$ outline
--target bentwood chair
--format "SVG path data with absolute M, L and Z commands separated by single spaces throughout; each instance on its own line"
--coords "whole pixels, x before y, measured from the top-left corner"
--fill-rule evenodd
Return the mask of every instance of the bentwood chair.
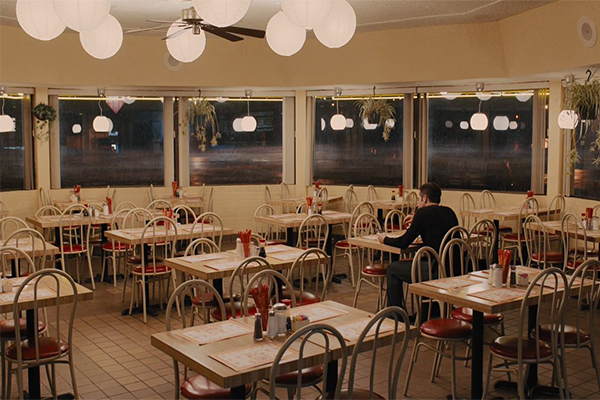
M 410 338 L 410 327 L 409 318 L 406 311 L 396 306 L 390 306 L 378 312 L 365 327 L 356 341 L 350 363 L 347 389 L 342 389 L 339 399 L 395 399 L 399 397 L 397 392 L 398 388 L 399 376 Z M 380 357 L 390 357 L 386 368 L 388 389 L 385 397 L 374 391 L 375 382 L 378 382 L 381 377 L 377 372 L 376 362 L 382 363 Z M 370 373 L 368 389 L 355 388 L 356 374 L 357 368 L 365 368 L 368 364 Z M 381 345 L 382 325 L 393 325 L 391 347 Z M 333 392 L 328 392 L 324 399 L 334 399 Z M 368 335 L 373 341 L 372 345 L 364 343 Z M 367 364 L 358 365 L 358 359 L 363 359 Z M 368 352 L 363 352 L 364 348 L 369 348 Z
M 149 188 L 147 190 L 148 197 L 149 201 L 149 203 L 153 202 L 155 199 L 154 188 L 152 183 Z
M 47 193 L 41 186 L 38 190 L 38 204 L 39 208 L 43 207 L 44 206 L 49 206 L 53 205 L 53 201 L 49 190 Z
M 448 311 L 450 304 L 442 306 L 442 314 L 441 318 L 432 319 L 433 302 L 426 300 L 420 295 L 415 295 L 417 310 L 416 326 L 419 330 L 414 343 L 412 355 L 406 379 L 403 396 L 407 396 L 414 366 L 417 360 L 419 349 L 425 347 L 435 352 L 436 356 L 431 375 L 432 383 L 437 374 L 438 366 L 441 361 L 438 356 L 451 358 L 451 382 L 453 399 L 457 399 L 456 382 L 456 360 L 465 360 L 465 357 L 457 357 L 456 352 L 456 344 L 465 343 L 472 337 L 472 325 L 460 320 L 449 318 Z M 425 246 L 417 251 L 412 266 L 412 282 L 417 283 L 436 278 L 441 264 L 439 256 L 433 248 Z M 423 303 L 428 301 L 427 315 L 424 315 Z M 438 343 L 435 347 L 428 342 L 422 340 L 428 339 Z M 444 344 L 450 345 L 450 354 L 446 353 Z
M 143 230 L 148 222 L 154 218 L 154 214 L 150 211 L 144 208 L 133 208 L 126 213 L 122 223 L 119 224 L 119 228 L 124 229 L 131 230 L 135 229 L 139 230 Z M 140 254 L 142 250 L 141 246 L 132 246 L 127 252 L 124 278 L 123 283 L 122 301 L 124 302 L 125 300 L 126 289 L 128 280 L 131 273 L 131 269 L 141 265 L 142 261 Z
M 190 310 L 191 324 L 187 325 L 188 316 L 186 312 L 185 303 L 186 297 L 198 297 L 201 308 L 206 309 L 211 306 L 205 303 L 210 299 L 211 304 L 216 304 L 224 315 L 225 311 L 225 306 L 221 297 L 216 289 L 205 281 L 199 280 L 191 280 L 181 284 L 172 294 L 167 305 L 165 320 L 167 332 L 171 331 L 175 322 L 171 318 L 171 314 L 174 304 L 181 304 L 181 323 L 177 323 L 177 327 L 183 329 L 194 326 L 193 317 L 195 309 Z M 174 378 L 175 390 L 174 399 L 226 399 L 231 398 L 231 390 L 222 388 L 199 374 L 188 378 L 188 369 L 184 367 L 183 375 L 184 383 L 180 384 L 181 376 L 179 362 L 173 358 Z M 246 397 L 250 396 L 252 389 L 252 385 L 246 385 Z
M 289 187 L 286 183 L 282 182 L 280 185 L 280 199 L 282 200 L 291 199 L 292 195 Z M 282 209 L 283 213 L 285 213 L 294 212 L 295 208 L 293 205 L 291 206 L 282 205 Z
M 132 248 L 124 243 L 112 239 L 102 244 L 102 269 L 101 276 L 104 276 L 105 269 L 109 260 L 111 260 L 112 271 L 113 273 L 113 283 L 114 287 L 117 287 L 117 273 L 122 260 L 125 263 L 127 256 L 127 252 Z M 123 220 L 130 210 L 124 209 L 114 213 L 111 221 L 110 230 L 119 230 L 123 225 Z
M 303 249 L 307 249 L 311 247 L 319 248 L 325 252 L 328 238 L 329 240 L 329 225 L 322 215 L 315 214 L 305 218 L 298 229 L 298 238 L 296 247 Z
M 398 232 L 402 231 L 403 227 L 404 220 L 406 216 L 402 211 L 397 209 L 393 209 L 388 212 L 385 217 L 384 222 L 383 228 L 386 233 L 391 233 Z
M 272 198 L 270 190 L 268 186 L 265 186 L 264 191 L 264 204 L 271 204 Z
M 525 220 L 523 227 L 524 237 L 528 255 L 528 266 L 534 264 L 539 268 L 546 268 L 550 265 L 559 265 L 563 267 L 565 256 L 561 251 L 551 251 L 549 236 L 541 219 L 535 215 L 530 215 Z
M 81 283 L 80 274 L 80 262 L 81 258 L 86 258 L 92 286 L 95 290 L 94 276 L 91 261 L 91 254 L 89 245 L 91 226 L 91 220 L 89 208 L 79 204 L 73 204 L 63 211 L 59 224 L 59 247 L 61 258 L 60 258 L 62 270 L 66 272 L 66 261 L 68 256 L 75 256 L 77 281 Z
M 322 187 L 318 190 L 316 199 L 317 205 L 321 203 L 322 209 L 322 210 L 326 210 L 329 196 L 328 194 L 328 190 L 326 187 Z
M 22 229 L 29 228 L 28 224 L 20 218 L 12 216 L 7 216 L 0 219 L 0 239 L 5 237 L 9 234 L 15 231 Z
M 516 231 L 515 233 L 508 233 L 501 236 L 500 248 L 505 249 L 516 249 L 520 264 L 523 265 L 524 263 L 522 248 L 525 243 L 525 239 L 523 231 L 523 220 L 529 215 L 533 215 L 537 216 L 539 212 L 539 206 L 537 201 L 533 196 L 525 200 L 519 212 Z M 514 256 L 513 259 L 517 260 Z
M 468 230 L 472 229 L 471 228 L 471 224 L 476 222 L 476 218 L 472 217 L 466 213 L 476 209 L 475 201 L 472 196 L 468 193 L 463 193 L 460 197 L 459 207 L 459 211 L 460 215 L 461 225 Z
M 62 215 L 62 211 L 53 205 L 45 206 L 39 208 L 35 213 L 35 217 L 49 217 L 58 216 Z M 59 239 L 55 237 L 55 229 L 51 228 L 42 228 L 41 230 L 43 235 L 48 242 L 54 243 Z
M 214 212 L 214 187 L 211 187 L 209 192 L 208 201 L 207 201 L 205 209 L 203 209 L 203 211 L 208 212 Z
M 498 232 L 492 220 L 484 219 L 477 222 L 473 227 L 469 233 L 467 240 L 473 250 L 479 266 L 480 270 L 489 268 L 493 260 L 493 252 Z
M 299 305 L 306 305 L 324 301 L 328 286 L 332 276 L 332 271 L 331 264 L 327 255 L 322 249 L 312 248 L 303 252 L 294 262 L 288 272 L 287 277 L 290 282 L 299 282 L 299 289 L 295 290 L 293 286 L 286 286 L 283 296 L 287 303 L 293 296 Z
M 483 209 L 496 208 L 496 200 L 492 192 L 486 189 L 481 192 L 480 199 L 480 208 Z
M 490 353 L 487 375 L 484 387 L 483 399 L 486 397 L 492 372 L 515 373 L 517 377 L 518 398 L 522 399 L 526 398 L 525 387 L 525 366 L 538 365 L 545 363 L 551 364 L 554 368 L 554 374 L 559 386 L 559 393 L 563 398 L 563 381 L 561 375 L 561 364 L 559 360 L 559 346 L 560 354 L 564 355 L 564 319 L 565 303 L 569 296 L 568 289 L 559 291 L 559 287 L 568 288 L 567 277 L 559 268 L 549 267 L 537 274 L 526 290 L 522 301 L 519 315 L 518 330 L 516 335 L 498 337 L 489 345 Z M 546 325 L 553 328 L 547 334 L 542 335 L 540 328 L 528 334 L 528 325 L 532 321 L 537 328 Z M 537 306 L 537 311 L 533 318 L 529 313 L 529 308 Z M 502 361 L 498 365 L 494 365 L 494 359 Z M 532 297 L 532 291 L 537 298 Z
M 343 198 L 343 204 L 342 206 L 343 212 L 351 213 L 359 202 L 358 197 L 354 189 L 353 185 L 350 185 L 346 191 Z
M 411 191 L 409 192 L 405 192 L 403 199 L 402 211 L 406 215 L 414 214 L 413 213 L 417 211 L 416 210 L 418 206 L 419 201 L 419 197 L 417 193 L 415 191 Z
M 298 364 L 299 368 L 297 372 L 293 373 L 294 379 L 297 383 L 295 387 L 295 397 L 288 394 L 288 399 L 291 400 L 295 399 L 300 400 L 307 396 L 302 397 L 302 383 L 313 377 L 304 376 L 309 368 L 304 368 L 304 352 L 307 344 L 313 336 L 324 343 L 323 350 L 324 365 L 327 365 L 331 360 L 333 340 L 335 343 L 336 351 L 341 356 L 337 359 L 340 364 L 338 370 L 330 370 L 330 368 L 324 368 L 321 380 L 322 388 L 318 391 L 325 393 L 325 385 L 327 381 L 327 377 L 329 373 L 338 373 L 337 383 L 332 398 L 339 399 L 342 385 L 347 365 L 348 353 L 346 344 L 344 338 L 338 330 L 331 326 L 320 323 L 314 323 L 300 329 L 290 336 L 281 347 L 274 360 L 271 368 L 270 375 L 269 398 L 273 400 L 277 399 L 276 394 L 277 379 L 281 376 L 280 372 L 280 364 L 289 348 L 299 349 L 298 360 Z
M 120 203 L 115 207 L 114 212 L 118 212 L 122 210 L 131 210 L 136 208 L 136 206 L 133 202 L 127 201 L 125 201 Z
M 468 242 L 470 235 L 469 231 L 463 227 L 458 225 L 449 230 L 444 236 L 441 242 L 440 247 L 437 251 L 438 251 L 438 255 L 442 253 L 447 243 L 452 239 L 457 238 L 462 239 Z
M 373 201 L 378 200 L 378 195 L 376 190 L 374 186 L 373 185 L 369 185 L 367 188 L 367 201 Z
M 254 214 L 254 231 L 263 237 L 267 241 L 267 245 L 283 244 L 287 244 L 286 235 L 286 230 L 265 223 L 255 221 L 257 217 L 269 216 L 276 214 L 275 208 L 268 204 L 263 204 L 257 208 Z
M 64 272 L 56 269 L 43 269 L 27 277 L 16 292 L 13 305 L 13 312 L 15 332 L 15 343 L 5 350 L 8 372 L 16 375 L 18 390 L 19 394 L 23 393 L 23 370 L 34 367 L 45 366 L 50 366 L 49 379 L 53 397 L 57 398 L 56 364 L 69 364 L 72 387 L 74 398 L 79 398 L 76 381 L 75 368 L 73 356 L 74 347 L 73 342 L 73 327 L 77 303 L 77 287 L 72 278 Z M 47 301 L 48 296 L 56 297 L 56 306 L 52 307 L 53 314 L 56 319 L 52 325 L 54 334 L 42 337 L 38 335 L 34 336 L 34 340 L 24 340 L 26 335 L 20 317 L 21 308 L 19 304 L 21 298 L 33 296 L 33 326 L 41 327 L 43 322 L 40 316 L 42 307 L 38 305 L 40 301 Z M 74 295 L 72 304 L 61 305 L 59 299 L 66 285 Z M 48 285 L 52 290 L 47 289 L 42 298 L 39 289 L 41 281 Z M 11 379 L 8 378 L 7 393 L 11 393 Z M 33 288 L 33 294 L 26 289 L 26 287 Z M 64 312 L 68 313 L 65 318 Z
M 546 220 L 549 221 L 561 221 L 563 217 L 566 204 L 565 199 L 563 195 L 556 195 L 551 201 L 548 208 L 548 212 Z
M 587 232 L 580 224 L 580 220 L 573 214 L 565 214 L 561 221 L 562 242 L 562 246 L 564 257 L 564 263 L 563 270 L 566 274 L 567 270 L 573 271 L 588 259 L 587 238 Z
M 40 269 L 45 268 L 48 260 L 47 255 L 47 247 L 43 235 L 34 229 L 28 228 L 24 228 L 14 232 L 10 235 L 6 237 L 1 245 L 3 247 L 15 247 L 23 250 L 29 257 L 28 261 L 32 261 L 32 264 L 27 263 L 22 263 L 23 260 L 19 257 L 13 257 L 11 263 L 11 270 L 14 265 L 16 277 L 22 276 L 26 276 Z M 6 277 L 7 270 L 3 265 L 4 277 Z M 38 243 L 35 246 L 36 239 Z M 2 262 L 6 261 L 2 258 Z M 15 277 L 11 272 L 11 276 Z
M 186 205 L 181 204 L 173 207 L 174 218 L 183 224 L 193 223 L 196 219 L 197 215 L 192 208 Z
M 213 242 L 217 244 L 218 248 L 221 249 L 223 236 L 223 224 L 221 218 L 216 213 L 212 212 L 205 212 L 198 216 L 193 223 L 191 227 L 190 231 L 192 235 L 196 232 L 201 232 L 201 236 L 204 237 L 210 238 Z
M 169 201 L 161 199 L 156 199 L 149 203 L 146 209 L 151 211 L 158 210 L 172 210 L 173 208 L 172 204 Z

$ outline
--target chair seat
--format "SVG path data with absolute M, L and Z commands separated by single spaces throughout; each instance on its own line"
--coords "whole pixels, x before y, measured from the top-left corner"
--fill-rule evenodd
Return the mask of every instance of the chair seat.
M 12 339 L 16 336 L 15 329 L 14 318 L 9 318 L 11 319 L 4 320 L 0 322 L 0 338 L 5 339 Z M 20 334 L 22 338 L 26 337 L 27 333 L 27 322 L 25 318 L 20 318 L 19 320 Z M 45 323 L 41 321 L 38 321 L 38 333 L 44 331 L 46 327 Z
M 358 399 L 358 400 L 379 399 L 383 400 L 385 398 L 374 392 L 372 398 L 370 391 L 361 389 L 353 389 L 352 396 L 350 396 L 348 389 L 341 389 L 340 396 L 336 399 L 347 400 Z M 320 399 L 333 400 L 335 392 L 329 392 L 323 397 L 321 396 L 316 399 Z
M 188 399 L 231 399 L 231 389 L 225 389 L 212 382 L 201 375 L 197 375 L 190 378 L 183 383 L 180 389 L 183 396 Z M 248 384 L 245 387 L 246 397 L 249 396 L 252 386 Z
M 91 224 L 91 228 L 101 228 L 102 224 Z
M 385 265 L 376 263 L 372 265 L 367 265 L 363 267 L 362 271 L 365 275 L 378 276 L 386 276 L 387 272 L 387 268 Z
M 565 333 L 564 337 L 565 341 L 565 344 L 577 344 L 578 338 L 579 336 L 579 343 L 587 343 L 590 339 L 590 334 L 582 330 L 577 330 L 577 327 L 572 325 L 565 325 Z M 543 341 L 549 343 L 551 342 L 551 334 L 553 330 L 551 324 L 540 325 L 539 339 Z
M 451 312 L 451 317 L 455 319 L 463 321 L 472 324 L 473 320 L 473 310 L 469 308 L 463 307 L 455 309 Z M 504 315 L 501 313 L 494 313 L 492 314 L 484 313 L 484 325 L 496 325 L 501 323 L 504 319 Z
M 495 354 L 506 358 L 517 359 L 518 355 L 518 336 L 502 336 L 495 339 L 490 345 L 490 350 Z M 536 342 L 534 339 L 526 338 L 523 341 L 522 356 L 524 360 L 536 360 Z M 546 358 L 552 356 L 552 350 L 550 345 L 544 342 L 540 341 L 538 345 L 541 358 Z
M 81 245 L 73 244 L 74 245 L 68 244 L 63 244 L 62 247 L 62 253 L 66 254 L 67 253 L 79 253 L 84 252 L 86 251 L 86 247 Z
M 92 246 L 101 246 L 103 243 L 101 238 L 90 238 L 89 241 L 89 245 Z
M 499 226 L 499 232 L 511 234 L 509 233 L 512 233 L 512 227 L 508 226 Z
M 39 355 L 41 359 L 53 357 L 67 353 L 68 349 L 68 345 L 67 342 L 53 338 L 44 337 L 40 337 L 38 341 L 39 345 Z M 35 360 L 36 358 L 36 354 L 35 343 L 30 343 L 29 340 L 25 340 L 20 344 L 22 353 L 22 359 L 26 361 Z M 15 360 L 17 359 L 17 344 L 13 344 L 6 349 L 6 356 L 8 359 Z M 60 351 L 59 348 L 59 343 L 60 345 Z
M 302 297 L 300 294 L 300 290 L 294 290 L 294 293 L 296 302 L 296 306 L 307 305 L 317 303 L 321 301 L 319 297 L 313 294 L 306 291 L 302 291 Z M 291 306 L 291 296 L 290 292 L 286 289 L 283 293 L 282 297 L 281 302 L 285 304 L 289 307 Z
M 203 293 L 204 301 L 205 306 L 210 307 L 216 306 L 218 304 L 214 301 L 214 297 L 213 293 Z M 202 307 L 202 300 L 200 295 L 194 297 L 191 301 L 194 306 Z M 223 301 L 226 307 L 227 307 L 230 300 L 230 296 L 224 296 Z M 240 295 L 236 294 L 235 293 L 234 298 L 236 302 L 240 300 Z
M 108 251 L 125 251 L 130 247 L 126 244 L 118 242 L 114 242 L 114 244 L 111 240 L 111 242 L 104 243 L 102 246 L 102 249 Z M 140 262 L 141 264 L 141 259 Z
M 520 239 L 518 233 L 509 233 L 502 236 L 503 240 L 514 241 L 525 241 L 524 235 L 522 234 L 520 234 Z
M 302 370 L 302 379 L 301 383 L 305 385 L 309 384 L 322 378 L 324 371 L 323 365 L 320 366 L 310 367 Z M 294 372 L 280 375 L 276 377 L 275 382 L 276 384 L 289 385 L 296 385 L 297 383 L 299 373 L 296 371 Z
M 126 263 L 129 264 L 141 264 L 141 257 L 135 256 L 129 256 L 131 257 L 127 257 Z
M 422 324 L 420 328 L 421 332 L 426 335 L 437 338 L 452 339 L 468 339 L 472 334 L 472 325 L 468 323 L 456 319 L 442 318 L 429 320 Z
M 546 251 L 546 256 L 545 261 L 548 262 L 563 262 L 564 260 L 564 256 L 562 252 L 552 251 L 548 251 L 547 253 Z M 543 261 L 543 255 L 542 255 L 538 253 L 533 253 L 530 260 L 538 262 Z
M 275 245 L 286 245 L 289 243 L 285 240 L 268 240 L 264 243 L 266 243 L 266 246 Z
M 348 248 L 355 249 L 359 247 L 354 245 L 349 244 L 346 240 L 340 240 L 335 243 L 335 247 L 340 248 L 346 249 Z
M 567 268 L 574 269 L 578 268 L 579 266 L 585 262 L 585 260 L 581 259 L 577 259 L 575 260 L 571 260 L 567 262 Z
M 145 274 L 164 273 L 170 272 L 171 270 L 170 268 L 164 265 L 160 264 L 158 264 L 155 266 L 151 264 L 146 264 L 144 272 Z M 137 274 L 141 274 L 142 273 L 142 269 L 141 265 L 134 268 L 133 272 Z
M 225 307 L 226 311 L 226 317 L 224 320 L 222 317 L 221 312 L 219 307 L 212 308 L 210 313 L 212 318 L 217 321 L 229 320 L 232 316 L 231 305 L 226 303 Z M 235 312 L 236 318 L 241 318 L 243 315 L 243 308 L 240 301 L 234 301 Z M 248 312 L 251 317 L 252 316 L 257 313 L 257 308 L 253 305 L 248 305 Z

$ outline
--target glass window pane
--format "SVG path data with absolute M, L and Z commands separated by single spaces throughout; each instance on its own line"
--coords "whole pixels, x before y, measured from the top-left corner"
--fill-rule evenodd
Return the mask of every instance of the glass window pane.
M 221 136 L 216 146 L 211 146 L 212 128 L 209 124 L 207 128 L 207 140 L 205 151 L 200 150 L 201 143 L 194 135 L 190 134 L 190 185 L 215 184 L 275 184 L 282 181 L 282 99 L 252 99 L 249 104 L 251 115 L 256 119 L 257 125 L 255 132 L 245 132 L 241 131 L 239 124 L 248 111 L 248 104 L 246 99 L 230 99 L 224 102 L 210 101 L 216 111 L 218 126 Z M 190 132 L 192 128 L 190 123 Z
M 520 97 L 522 102 L 514 94 L 508 93 L 499 94 L 485 93 L 492 96 L 486 101 L 482 101 L 473 93 L 464 93 L 453 99 L 448 94 L 442 95 L 436 94 L 430 95 L 428 103 L 429 110 L 428 163 L 428 180 L 438 183 L 442 188 L 451 188 L 469 190 L 481 190 L 486 189 L 496 191 L 523 192 L 531 188 L 532 146 L 533 96 Z M 471 116 L 478 111 L 481 105 L 481 112 L 488 116 L 488 128 L 483 131 L 476 131 L 471 128 L 470 123 Z M 498 118 L 495 129 L 494 119 Z
M 369 123 L 364 127 L 359 115 L 359 108 L 357 104 L 357 99 L 345 99 L 339 101 L 339 112 L 346 117 L 346 128 L 342 130 L 332 130 L 331 125 L 331 119 L 337 112 L 337 103 L 330 98 L 316 98 L 315 127 L 314 165 L 313 179 L 328 184 L 345 184 L 391 186 L 402 184 L 403 142 L 403 101 L 401 97 L 393 97 L 386 101 L 394 107 L 396 112 L 395 117 L 396 121 L 387 142 L 382 138 L 384 128 Z
M 104 99 L 99 102 L 97 98 L 59 97 L 59 103 L 61 174 L 61 187 L 70 187 L 77 184 L 89 187 L 110 186 L 143 186 L 151 184 L 162 185 L 164 180 L 163 171 L 163 104 L 160 98 L 138 98 L 131 104 L 124 103 L 122 98 L 114 99 Z M 102 109 L 103 115 L 111 119 L 113 123 L 112 132 L 96 132 L 93 127 L 94 118 L 100 114 L 99 105 Z
M 596 140 L 600 127 L 600 119 L 590 122 L 586 128 L 580 125 L 576 128 L 575 132 L 577 140 L 577 150 L 580 160 L 574 165 L 574 196 L 595 199 L 600 199 L 600 165 L 594 165 L 594 161 L 599 155 L 598 150 L 591 151 L 592 145 Z
M 29 96 L 25 96 L 14 94 L 9 94 L 2 98 L 4 102 L 4 111 L 2 114 L 8 115 L 14 119 L 15 123 L 15 130 L 11 132 L 0 132 L 0 191 L 8 191 L 25 189 L 24 169 L 25 165 L 23 134 L 23 102 L 30 102 Z

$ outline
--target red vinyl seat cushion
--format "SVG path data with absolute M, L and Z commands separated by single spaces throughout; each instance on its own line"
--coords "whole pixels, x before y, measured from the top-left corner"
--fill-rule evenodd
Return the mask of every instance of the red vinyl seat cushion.
M 111 251 L 124 251 L 128 249 L 129 248 L 126 244 L 118 242 L 107 242 L 102 245 L 102 249 L 104 250 Z
M 85 252 L 87 247 L 76 244 L 71 245 L 69 244 L 63 244 L 62 247 L 62 252 L 65 253 L 76 253 Z
M 451 317 L 455 319 L 463 321 L 469 323 L 473 323 L 473 310 L 469 308 L 463 307 L 455 309 L 451 312 Z M 496 325 L 500 323 L 504 320 L 504 315 L 500 313 L 496 313 L 492 314 L 484 313 L 484 325 Z
M 456 319 L 442 318 L 438 318 L 427 321 L 421 325 L 420 329 L 423 334 L 433 337 L 448 339 L 459 339 L 463 338 L 468 339 L 472 334 L 472 325 L 468 323 Z
M 374 264 L 372 265 L 367 265 L 363 267 L 362 272 L 367 275 L 378 276 L 386 276 L 387 272 L 387 267 L 381 264 Z
M 579 335 L 579 343 L 584 343 L 590 341 L 590 334 L 580 329 L 578 332 L 576 326 L 570 325 L 565 325 L 565 344 L 577 344 L 577 339 Z M 551 324 L 540 325 L 539 339 L 545 342 L 551 343 L 551 334 L 553 330 Z
M 147 264 L 144 272 L 145 274 L 164 273 L 169 272 L 172 270 L 171 269 L 162 264 L 158 264 L 155 266 L 151 264 Z M 142 269 L 141 265 L 136 267 L 133 270 L 134 273 L 140 274 L 142 273 Z
M 310 367 L 302 370 L 302 379 L 301 384 L 306 385 L 319 379 L 323 376 L 324 369 L 322 365 L 320 366 Z M 298 376 L 298 372 L 296 371 L 294 372 L 280 375 L 276 377 L 275 382 L 276 384 L 295 385 L 297 384 Z
M 226 317 L 227 318 L 223 319 L 219 307 L 215 307 L 211 309 L 211 316 L 214 320 L 219 321 L 227 320 L 232 318 L 231 305 L 226 303 L 225 307 L 226 311 Z M 243 315 L 243 308 L 240 302 L 236 301 L 235 300 L 234 305 L 236 313 L 236 318 L 241 318 Z M 252 316 L 257 313 L 257 308 L 253 305 L 248 305 L 248 312 L 251 317 Z
M 60 354 L 65 354 L 68 350 L 68 346 L 67 342 L 60 340 L 60 343 L 56 338 L 40 337 L 38 341 L 39 345 L 39 351 L 40 359 L 54 357 Z M 28 341 L 30 340 L 26 340 L 21 343 L 22 355 L 23 360 L 36 360 L 36 355 L 35 344 Z M 17 360 L 17 344 L 13 344 L 6 349 L 6 357 L 12 360 Z M 59 348 L 59 342 L 60 344 L 60 351 Z
M 302 297 L 300 294 L 300 290 L 294 290 L 294 293 L 296 302 L 296 306 L 307 305 L 316 303 L 320 302 L 320 298 L 313 294 L 306 291 L 302 291 Z M 288 307 L 292 305 L 290 292 L 286 290 L 283 294 L 281 301 L 284 305 L 285 303 Z
M 546 251 L 546 256 L 545 261 L 548 262 L 563 262 L 564 260 L 564 256 L 562 252 L 552 251 L 548 251 L 547 253 Z M 543 255 L 542 255 L 538 253 L 533 253 L 531 257 L 532 261 L 543 261 Z
M 212 382 L 201 375 L 197 375 L 190 378 L 183 383 L 180 388 L 181 392 L 185 398 L 190 399 L 231 399 L 231 390 L 223 388 Z M 247 397 L 252 389 L 252 386 L 248 384 L 245 387 Z
M 507 358 L 517 359 L 518 355 L 518 336 L 503 336 L 495 339 L 490 345 L 490 350 L 497 355 Z M 533 339 L 527 338 L 523 340 L 523 350 L 522 354 L 524 360 L 535 360 L 536 356 L 536 341 Z M 544 342 L 540 341 L 538 345 L 541 359 L 552 356 L 552 350 L 550 345 Z
M 4 320 L 0 322 L 0 338 L 5 339 L 15 338 L 15 329 L 14 318 L 9 318 L 11 319 Z M 20 318 L 19 321 L 20 332 L 21 338 L 25 338 L 27 334 L 27 322 L 25 318 Z M 46 327 L 45 323 L 41 321 L 38 321 L 38 333 L 44 331 Z

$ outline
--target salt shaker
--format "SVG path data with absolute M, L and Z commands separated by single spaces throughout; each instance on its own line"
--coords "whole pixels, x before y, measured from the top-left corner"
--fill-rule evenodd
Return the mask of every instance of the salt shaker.
M 492 264 L 488 270 L 488 285 L 493 287 L 495 267 L 496 269 L 498 265 L 499 264 Z
M 106 216 L 110 215 L 109 214 L 109 208 L 107 204 L 104 204 L 103 207 L 103 214 Z
M 6 279 L 5 278 L 2 282 L 2 292 L 9 293 L 7 292 L 12 292 L 12 283 L 10 280 Z
M 594 216 L 592 222 L 592 227 L 593 231 L 598 231 L 600 228 L 600 217 L 598 216 Z
M 275 338 L 277 335 L 277 325 L 275 317 L 275 313 L 272 309 L 268 314 L 268 316 L 267 337 L 271 339 Z
M 240 238 L 237 238 L 236 241 L 236 250 L 235 248 L 236 254 L 236 258 L 239 259 L 244 259 L 244 255 L 243 246 Z
M 498 288 L 502 287 L 502 267 L 498 265 L 493 269 L 493 280 L 492 285 L 494 288 Z
M 255 316 L 254 328 L 254 332 L 253 339 L 256 341 L 262 341 L 263 339 L 262 324 L 262 317 L 260 313 L 256 313 Z
M 287 331 L 286 327 L 287 307 L 284 303 L 278 303 L 273 306 L 273 310 L 275 311 L 275 318 L 277 329 L 277 336 L 285 336 Z

